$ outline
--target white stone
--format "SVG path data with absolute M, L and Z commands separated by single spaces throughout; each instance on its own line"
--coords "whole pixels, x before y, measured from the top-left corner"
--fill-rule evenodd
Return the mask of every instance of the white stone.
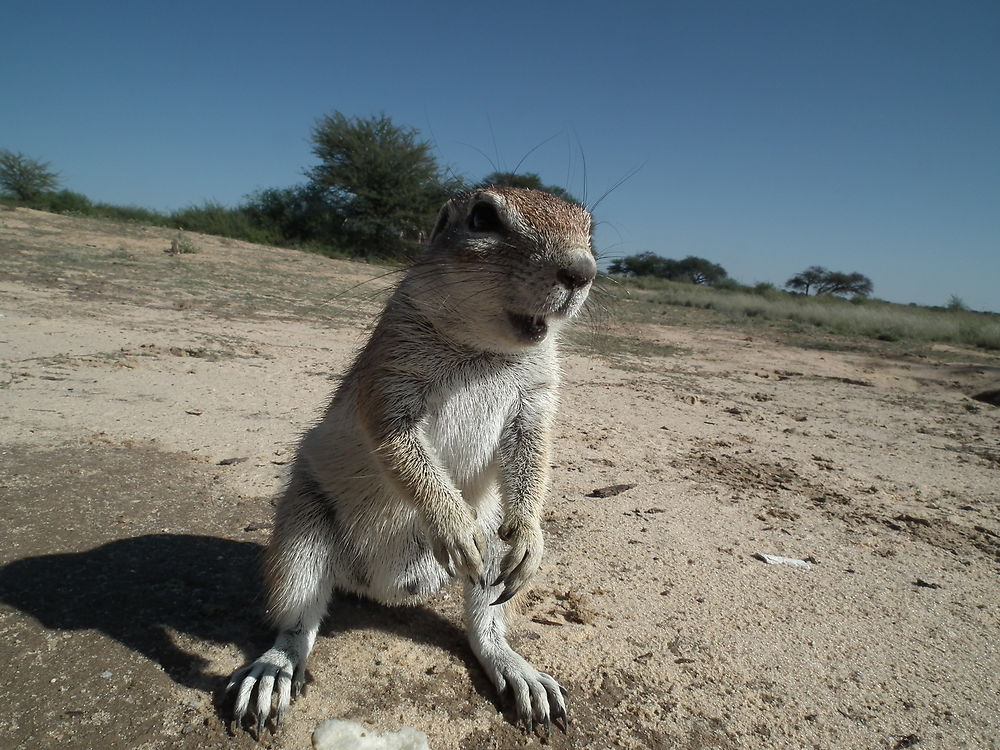
M 806 561 L 792 558 L 761 553 L 757 553 L 756 557 L 766 563 L 773 565 L 785 565 L 798 568 L 809 569 L 811 565 Z
M 358 723 L 340 720 L 327 720 L 318 725 L 312 734 L 312 743 L 314 750 L 430 750 L 426 734 L 409 727 L 404 727 L 397 732 L 381 734 Z

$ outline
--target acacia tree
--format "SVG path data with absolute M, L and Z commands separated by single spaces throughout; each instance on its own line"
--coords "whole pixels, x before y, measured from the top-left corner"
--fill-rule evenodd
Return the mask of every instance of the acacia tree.
M 808 295 L 811 289 L 821 282 L 830 273 L 823 266 L 811 266 L 810 267 L 790 278 L 785 284 L 786 288 Z
M 722 266 L 711 262 L 706 259 L 694 256 L 688 256 L 679 262 L 680 272 L 688 277 L 692 283 L 704 285 L 713 285 L 726 278 L 728 274 Z
M 668 259 L 648 251 L 637 255 L 617 259 L 609 265 L 609 273 L 628 276 L 652 276 L 677 281 L 706 285 L 716 284 L 727 277 L 727 273 L 722 266 L 696 256 L 688 256 L 681 260 Z
M 577 199 L 562 187 L 544 184 L 537 173 L 519 173 L 495 171 L 483 178 L 476 187 L 503 186 L 534 189 L 547 192 L 569 202 L 580 203 Z
M 43 194 L 54 191 L 59 185 L 58 174 L 50 170 L 50 164 L 29 158 L 23 154 L 4 149 L 0 151 L 0 187 L 13 194 L 21 201 L 27 202 L 37 198 Z
M 630 276 L 653 276 L 665 278 L 670 278 L 670 264 L 677 261 L 670 261 L 654 253 L 648 251 L 635 255 L 616 259 L 609 264 L 608 272 L 615 275 Z
M 870 279 L 857 272 L 847 273 L 830 271 L 820 266 L 812 266 L 790 278 L 785 284 L 786 288 L 808 295 L 811 290 L 817 295 L 825 294 L 867 296 L 873 292 L 873 285 Z
M 366 118 L 349 118 L 338 111 L 320 118 L 312 132 L 313 152 L 321 163 L 307 171 L 311 186 L 321 192 L 339 219 L 340 238 L 350 243 L 355 251 L 364 256 L 404 257 L 432 226 L 437 212 L 446 197 L 459 187 L 458 180 L 445 176 L 434 158 L 430 144 L 420 139 L 416 129 L 396 125 L 385 113 Z
M 873 290 L 873 285 L 870 279 L 857 272 L 848 273 L 836 272 L 830 272 L 826 278 L 817 286 L 817 294 L 854 295 L 864 297 L 870 295 Z

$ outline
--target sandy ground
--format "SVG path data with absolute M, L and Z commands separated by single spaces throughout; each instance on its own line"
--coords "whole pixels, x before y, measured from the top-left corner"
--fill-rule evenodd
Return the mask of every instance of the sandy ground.
M 307 749 L 312 728 L 325 718 L 347 718 L 389 731 L 406 724 L 426 732 L 434 749 L 479 748 L 996 748 L 999 744 L 1000 410 L 968 396 L 1000 382 L 1000 359 L 952 349 L 921 357 L 788 347 L 773 337 L 722 326 L 672 325 L 604 323 L 599 340 L 623 337 L 630 346 L 594 351 L 585 332 L 569 347 L 545 528 L 548 554 L 512 640 L 527 658 L 558 677 L 569 691 L 572 728 L 545 741 L 516 729 L 464 642 L 458 590 L 444 592 L 423 608 L 388 609 L 351 598 L 337 599 L 311 659 L 312 684 L 279 734 L 262 737 L 263 747 Z M 244 733 L 228 733 L 219 691 L 230 671 L 270 644 L 261 617 L 257 563 L 295 437 L 318 415 L 378 308 L 385 281 L 371 267 L 196 235 L 197 255 L 166 256 L 174 232 L 18 211 L 0 211 L 0 711 L 1 748 L 252 748 L 258 743 Z M 764 564 L 757 552 L 805 559 L 809 569 Z M 594 489 L 633 484 L 615 496 L 591 497 Z

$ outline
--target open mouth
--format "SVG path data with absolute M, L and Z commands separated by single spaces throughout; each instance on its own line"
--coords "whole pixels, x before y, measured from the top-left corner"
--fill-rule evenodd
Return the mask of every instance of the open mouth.
M 545 337 L 548 331 L 548 324 L 543 316 L 538 316 L 524 315 L 508 312 L 508 318 L 514 328 L 525 340 L 536 343 L 542 341 Z

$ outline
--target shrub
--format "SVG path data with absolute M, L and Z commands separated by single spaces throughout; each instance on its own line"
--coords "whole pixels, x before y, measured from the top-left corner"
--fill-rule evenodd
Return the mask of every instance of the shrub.
M 200 248 L 192 241 L 188 238 L 179 233 L 178 234 L 172 243 L 172 247 L 175 248 L 177 253 L 182 254 L 195 254 L 200 252 Z
M 967 311 L 968 308 L 962 299 L 956 295 L 951 295 L 947 304 L 946 309 L 950 311 Z
M 65 189 L 57 192 L 44 193 L 27 202 L 27 206 L 31 208 L 61 214 L 71 214 L 89 216 L 93 214 L 93 204 L 85 195 Z
M 258 229 L 269 233 L 281 242 L 300 246 L 328 242 L 336 235 L 343 219 L 331 204 L 325 191 L 310 184 L 283 188 L 270 188 L 250 194 L 240 208 Z
M 734 279 L 726 277 L 714 282 L 713 286 L 717 289 L 731 292 L 738 291 L 746 291 L 748 288 L 741 284 Z
M 181 229 L 207 234 L 217 235 L 267 244 L 275 242 L 278 238 L 272 233 L 256 224 L 248 213 L 241 208 L 228 208 L 216 202 L 209 201 L 200 206 L 192 206 L 172 213 L 169 218 L 172 224 Z
M 131 223 L 138 223 L 157 226 L 170 226 L 170 220 L 168 216 L 150 209 L 134 206 L 122 206 L 105 203 L 96 203 L 93 207 L 91 215 L 97 218 L 102 218 Z

